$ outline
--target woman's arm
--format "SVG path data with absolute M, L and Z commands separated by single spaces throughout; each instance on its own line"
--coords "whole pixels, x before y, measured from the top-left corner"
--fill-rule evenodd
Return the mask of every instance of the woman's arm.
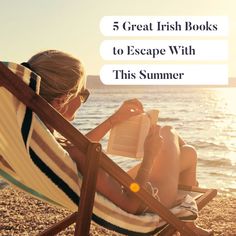
M 139 100 L 135 99 L 131 99 L 124 102 L 118 110 L 111 116 L 102 123 L 92 130 L 86 134 L 86 137 L 92 141 L 97 142 L 99 142 L 106 134 L 111 128 L 119 123 L 128 119 L 133 116 L 137 115 L 143 112 L 143 108 L 141 103 Z
M 95 128 L 87 133 L 86 136 L 88 139 L 94 142 L 99 142 L 113 126 L 112 123 L 111 117 L 110 117 L 107 119 Z
M 145 141 L 144 146 L 144 156 L 136 175 L 135 180 L 138 183 L 144 188 L 148 187 L 146 183 L 150 181 L 150 174 L 155 160 L 159 154 L 162 146 L 163 141 L 159 134 L 160 126 L 156 125 L 155 125 L 150 128 L 150 129 L 149 133 Z M 137 208 L 136 213 L 141 213 L 146 209 L 146 205 L 140 203 L 139 207 Z M 149 190 L 151 189 L 146 189 Z

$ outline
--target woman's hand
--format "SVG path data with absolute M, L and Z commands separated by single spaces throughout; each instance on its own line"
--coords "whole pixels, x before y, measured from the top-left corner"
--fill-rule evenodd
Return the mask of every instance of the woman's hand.
M 111 125 L 113 126 L 119 123 L 128 119 L 133 116 L 140 114 L 144 112 L 143 109 L 142 103 L 137 99 L 130 99 L 132 100 L 127 100 L 123 102 L 123 103 L 117 111 L 110 117 L 109 118 Z

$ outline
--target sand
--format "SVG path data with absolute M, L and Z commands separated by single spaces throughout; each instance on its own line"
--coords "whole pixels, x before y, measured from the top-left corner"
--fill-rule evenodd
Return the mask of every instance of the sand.
M 13 189 L 8 186 L 0 191 L 0 236 L 19 235 L 34 235 L 41 231 L 45 228 L 58 221 L 64 217 L 70 214 L 70 212 L 65 210 L 56 208 L 33 198 L 20 191 Z M 215 199 L 208 204 L 200 213 L 197 223 L 201 226 L 207 228 L 212 228 L 216 234 L 213 235 L 236 235 L 236 197 L 231 197 L 222 195 L 218 195 Z M 119 234 L 105 229 L 92 223 L 90 235 L 102 236 L 107 235 L 118 236 Z M 66 230 L 58 235 L 73 235 L 73 225 Z

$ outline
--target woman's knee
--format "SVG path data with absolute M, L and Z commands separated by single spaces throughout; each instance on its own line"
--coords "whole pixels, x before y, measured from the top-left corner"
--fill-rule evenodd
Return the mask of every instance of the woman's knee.
M 171 126 L 168 125 L 160 127 L 160 132 L 163 134 L 170 133 L 174 128 Z
M 177 136 L 177 132 L 175 130 L 172 126 L 162 126 L 160 129 L 160 136 L 162 136 L 164 140 L 168 138 Z
M 190 160 L 192 164 L 196 164 L 197 162 L 197 158 L 198 158 L 196 149 L 193 146 L 189 145 L 183 145 L 183 147 L 182 145 L 180 149 L 181 151 L 181 155 L 184 157 L 188 158 L 189 162 Z

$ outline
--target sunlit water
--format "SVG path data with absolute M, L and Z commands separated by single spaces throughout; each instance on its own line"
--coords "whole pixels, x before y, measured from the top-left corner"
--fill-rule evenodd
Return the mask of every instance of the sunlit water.
M 195 146 L 198 152 L 199 157 L 198 162 L 198 178 L 201 186 L 208 187 L 217 188 L 223 193 L 236 195 L 236 95 L 236 88 L 158 88 L 142 89 L 138 87 L 135 89 L 95 89 L 91 91 L 91 96 L 88 102 L 80 109 L 73 124 L 77 127 L 84 133 L 95 127 L 107 117 L 115 111 L 124 99 L 137 98 L 141 100 L 145 109 L 156 108 L 160 110 L 159 120 L 159 124 L 164 125 L 171 125 L 175 127 L 183 138 L 190 144 Z M 107 137 L 101 142 L 106 146 Z

